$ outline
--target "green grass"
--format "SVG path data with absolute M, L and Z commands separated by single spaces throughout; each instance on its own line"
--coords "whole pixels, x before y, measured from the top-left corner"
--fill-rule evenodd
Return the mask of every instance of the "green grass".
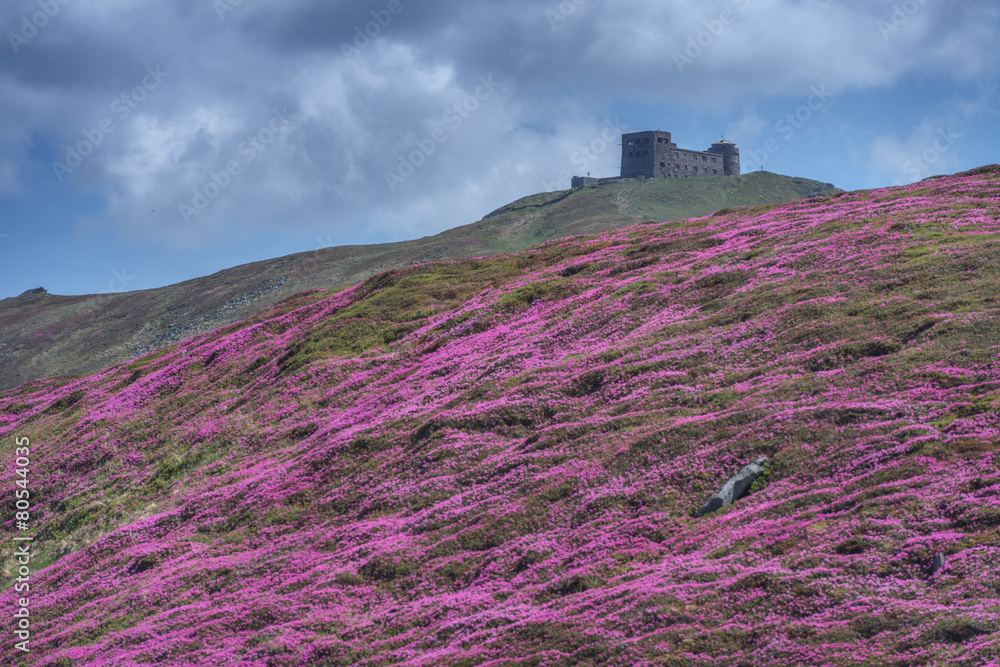
M 161 352 L 130 364 L 122 381 L 133 381 L 154 370 L 176 349 L 172 344 L 188 336 L 226 326 L 262 311 L 283 312 L 324 297 L 317 289 L 342 289 L 362 282 L 374 273 L 435 261 L 513 252 L 553 239 L 592 234 L 649 220 L 676 221 L 742 206 L 741 213 L 761 211 L 771 204 L 839 192 L 825 183 L 755 171 L 742 176 L 651 180 L 534 194 L 508 204 L 479 221 L 421 239 L 396 243 L 330 248 L 235 267 L 210 276 L 159 289 L 115 295 L 25 297 L 0 300 L 0 327 L 9 334 L 8 344 L 19 353 L 0 357 L 0 389 L 9 389 L 31 379 L 65 373 L 90 373 L 115 363 L 126 362 L 151 348 Z M 471 266 L 438 265 L 425 275 L 409 272 L 403 289 L 420 284 L 447 283 L 453 295 L 429 293 L 427 304 L 406 304 L 405 295 L 388 290 L 365 308 L 379 308 L 389 314 L 424 309 L 427 316 L 435 312 L 435 300 L 449 302 L 469 297 L 460 279 L 444 275 L 451 271 L 467 271 Z M 393 341 L 393 334 L 372 331 L 363 344 L 333 343 L 324 354 L 353 355 Z M 281 280 L 286 282 L 247 306 L 221 313 L 219 308 L 232 299 Z M 390 327 L 400 323 L 397 315 L 384 318 Z

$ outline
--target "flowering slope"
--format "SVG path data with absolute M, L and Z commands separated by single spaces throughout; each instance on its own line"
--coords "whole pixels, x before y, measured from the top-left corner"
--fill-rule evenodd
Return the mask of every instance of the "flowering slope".
M 474 223 L 415 240 L 370 245 L 325 247 L 226 269 L 215 274 L 156 289 L 86 296 L 28 295 L 0 300 L 0 391 L 14 388 L 30 380 L 60 374 L 90 374 L 180 341 L 246 319 L 284 299 L 311 289 L 345 289 L 383 271 L 436 261 L 518 251 L 553 239 L 614 229 L 647 220 L 678 220 L 705 215 L 727 206 L 770 204 L 841 192 L 830 184 L 767 172 L 752 172 L 739 177 L 710 177 L 650 180 L 535 194 L 512 203 Z M 107 289 L 120 289 L 130 278 L 117 277 Z
M 1000 246 L 1000 166 L 914 184 L 577 237 L 494 258 L 437 263 L 383 273 L 343 293 L 302 293 L 255 317 L 81 379 L 51 378 L 0 394 L 0 434 L 5 460 L 13 460 L 14 437 L 30 437 L 33 542 L 30 665 L 996 665 L 1000 625 L 1000 470 L 998 250 Z M 760 454 L 769 457 L 764 474 L 742 500 L 697 520 L 691 514 L 730 475 Z M 14 609 L 15 560 L 3 568 L 2 608 Z M 947 564 L 931 577 L 927 569 L 938 552 Z M 14 486 L 12 464 L 1 472 L 5 490 Z M 18 531 L 11 515 L 3 525 L 8 542 Z M 13 656 L 16 638 L 2 635 L 3 651 Z

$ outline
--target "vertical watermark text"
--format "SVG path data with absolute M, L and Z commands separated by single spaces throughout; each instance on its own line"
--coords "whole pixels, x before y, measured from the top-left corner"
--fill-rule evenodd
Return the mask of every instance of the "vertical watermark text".
M 30 595 L 31 571 L 30 566 L 32 537 L 26 534 L 30 529 L 31 494 L 29 489 L 30 479 L 30 440 L 26 437 L 15 438 L 15 514 L 16 528 L 20 534 L 13 538 L 15 544 L 14 555 L 17 562 L 17 575 L 14 586 L 15 609 L 14 613 L 15 635 L 20 641 L 14 644 L 17 650 L 27 653 L 30 636 Z

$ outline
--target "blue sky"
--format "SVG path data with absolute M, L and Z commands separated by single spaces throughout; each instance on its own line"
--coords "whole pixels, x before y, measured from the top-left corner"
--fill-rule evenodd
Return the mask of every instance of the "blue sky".
M 521 196 L 568 187 L 570 174 L 618 175 L 621 131 L 669 130 L 678 146 L 703 150 L 723 134 L 740 147 L 744 172 L 760 169 L 829 182 L 846 189 L 882 187 L 999 162 L 998 95 L 1000 7 L 990 1 L 718 0 L 680 1 L 365 0 L 353 2 L 188 0 L 152 4 L 138 0 L 13 0 L 0 9 L 0 283 L 0 299 L 42 285 L 55 294 L 80 294 L 153 288 L 205 275 L 234 265 L 330 245 L 374 243 L 417 238 L 470 222 Z

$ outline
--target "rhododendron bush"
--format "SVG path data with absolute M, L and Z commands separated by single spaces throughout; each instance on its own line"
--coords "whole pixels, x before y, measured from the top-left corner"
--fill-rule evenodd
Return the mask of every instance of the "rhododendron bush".
M 553 241 L 513 255 L 422 265 L 380 274 L 348 291 L 303 293 L 251 319 L 91 375 L 38 380 L 0 394 L 0 433 L 5 461 L 13 461 L 15 438 L 30 438 L 33 542 L 30 654 L 16 653 L 12 633 L 0 635 L 5 654 L 31 665 L 995 665 L 1000 644 L 1000 360 L 1000 171 L 984 169 L 903 187 L 854 193 Z M 759 456 L 768 456 L 764 474 L 743 498 L 698 520 L 691 515 L 728 477 Z M 4 560 L 2 608 L 14 609 L 17 561 Z M 3 518 L 6 544 L 19 534 L 11 509 Z M 15 484 L 12 462 L 1 471 L 6 494 Z M 944 555 L 944 567 L 930 575 L 934 555 Z

